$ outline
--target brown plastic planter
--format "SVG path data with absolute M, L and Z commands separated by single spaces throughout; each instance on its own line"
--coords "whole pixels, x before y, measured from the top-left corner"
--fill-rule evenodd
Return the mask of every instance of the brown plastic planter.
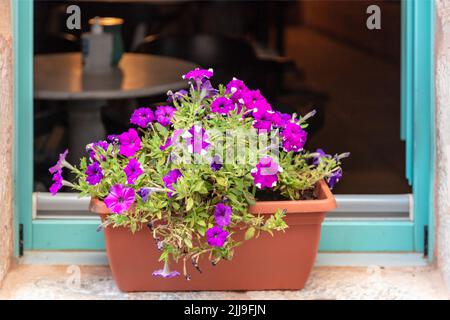
M 206 258 L 198 263 L 203 273 L 199 273 L 193 268 L 188 269 L 192 279 L 188 281 L 182 276 L 170 279 L 156 278 L 152 276 L 152 271 L 162 268 L 162 263 L 157 261 L 160 253 L 156 248 L 155 243 L 149 230 L 144 228 L 133 235 L 127 228 L 115 228 L 109 227 L 105 229 L 105 236 L 107 253 L 113 276 L 119 288 L 124 292 L 141 291 L 181 291 L 204 290 L 252 290 L 303 289 L 313 266 L 317 252 L 320 237 L 321 225 L 326 213 L 336 207 L 335 199 L 325 182 L 321 181 L 316 185 L 318 200 L 296 201 L 262 201 L 251 207 L 249 212 L 264 214 L 273 213 L 277 208 L 287 209 L 286 221 L 289 226 L 285 233 L 277 231 L 273 237 L 267 234 L 263 234 L 259 237 L 245 242 L 236 250 L 232 261 L 221 261 L 217 266 L 212 266 Z M 110 213 L 104 203 L 96 199 L 91 199 L 90 210 L 99 214 L 104 218 Z M 182 264 L 171 263 L 171 268 L 182 272 Z M 236 233 L 237 237 L 243 237 L 243 233 Z

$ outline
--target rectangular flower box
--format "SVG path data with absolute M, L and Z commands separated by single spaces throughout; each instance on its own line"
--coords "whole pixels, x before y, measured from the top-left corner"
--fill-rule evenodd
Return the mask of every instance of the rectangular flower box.
M 255 290 L 297 290 L 303 288 L 311 271 L 317 254 L 321 230 L 321 225 L 326 213 L 336 207 L 335 199 L 325 181 L 319 181 L 316 186 L 317 200 L 293 201 L 260 201 L 250 208 L 250 212 L 254 214 L 272 214 L 279 208 L 286 209 L 287 215 L 285 220 L 289 227 L 285 232 L 276 232 L 273 237 L 267 233 L 263 233 L 257 238 L 245 242 L 235 252 L 232 261 L 220 261 L 215 267 L 208 261 L 207 257 L 200 259 L 199 264 L 202 273 L 197 272 L 189 263 L 191 278 L 188 282 L 183 276 L 167 279 L 152 276 L 153 271 L 161 268 L 161 264 L 158 260 L 161 252 L 157 250 L 152 234 L 147 228 L 142 228 L 133 235 L 129 229 L 122 227 L 115 228 L 109 227 L 105 228 L 105 239 L 107 253 L 113 276 L 120 290 L 125 292 L 148 291 L 172 291 Z M 104 219 L 111 213 L 101 200 L 91 199 L 90 210 L 97 213 Z M 179 262 L 170 264 L 173 269 L 182 270 L 183 264 Z M 236 235 L 237 239 L 245 237 L 242 231 L 238 231 Z

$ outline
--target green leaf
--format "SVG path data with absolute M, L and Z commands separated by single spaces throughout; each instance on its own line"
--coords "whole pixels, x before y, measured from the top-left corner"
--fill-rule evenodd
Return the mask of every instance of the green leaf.
M 194 202 L 193 198 L 188 198 L 186 204 L 186 211 L 190 211 L 193 207 L 194 206 Z
M 255 228 L 253 227 L 249 227 L 251 228 L 248 228 L 245 234 L 245 240 L 249 240 L 253 238 L 255 234 Z

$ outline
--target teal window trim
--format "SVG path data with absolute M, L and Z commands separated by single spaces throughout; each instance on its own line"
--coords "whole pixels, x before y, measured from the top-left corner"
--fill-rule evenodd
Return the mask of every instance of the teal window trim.
M 401 136 L 405 139 L 411 153 L 409 157 L 410 173 L 414 196 L 414 221 L 326 221 L 323 226 L 320 249 L 324 251 L 412 251 L 423 252 L 424 226 L 429 225 L 429 245 L 433 245 L 432 238 L 433 231 L 432 216 L 434 150 L 434 124 L 433 69 L 434 1 L 422 0 L 403 0 L 404 27 L 408 32 L 403 41 L 406 46 L 403 52 L 402 73 L 406 80 L 402 82 L 402 131 Z M 33 153 L 32 155 L 33 138 L 33 2 L 28 0 L 14 0 L 13 5 L 15 64 L 15 124 L 14 179 L 16 230 L 18 220 L 24 227 L 24 248 L 30 250 L 104 250 L 103 234 L 96 231 L 98 220 L 32 220 Z

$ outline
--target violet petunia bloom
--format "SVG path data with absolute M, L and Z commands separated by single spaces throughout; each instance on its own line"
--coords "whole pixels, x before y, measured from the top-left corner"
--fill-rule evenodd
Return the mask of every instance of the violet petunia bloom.
M 147 128 L 149 124 L 155 120 L 155 116 L 153 112 L 150 108 L 148 108 L 142 107 L 144 108 L 139 108 L 134 111 L 130 119 L 130 123 L 134 124 L 142 128 Z
M 170 125 L 174 114 L 176 110 L 176 109 L 170 106 L 159 106 L 155 112 L 156 121 L 161 124 L 161 125 L 166 126 Z
M 172 169 L 174 170 L 169 171 L 162 179 L 165 187 L 171 190 L 174 190 L 173 185 L 173 184 L 177 182 L 177 181 L 182 175 L 181 171 L 177 169 Z M 168 197 L 172 197 L 172 192 L 168 192 Z
M 251 170 L 251 174 L 253 177 L 255 186 L 260 189 L 269 188 L 276 186 L 278 179 L 278 173 L 282 172 L 283 170 L 279 164 L 274 161 L 271 157 L 267 156 L 261 158 L 259 162 L 256 167 Z
M 228 226 L 230 223 L 232 211 L 232 208 L 222 203 L 218 203 L 215 207 L 214 215 L 215 221 L 218 226 L 223 227 Z
M 54 195 L 61 189 L 63 185 L 62 170 L 61 168 L 54 173 L 52 178 L 53 184 L 50 186 L 49 191 L 50 191 L 52 195 Z
M 170 271 L 168 263 L 166 262 L 163 269 L 157 270 L 152 273 L 153 276 L 159 276 L 165 278 L 172 278 L 180 275 L 181 274 L 177 271 Z
M 222 247 L 226 241 L 227 238 L 229 233 L 225 230 L 218 226 L 214 226 L 206 231 L 206 233 L 207 241 L 210 246 L 217 247 Z
M 218 155 L 214 155 L 211 160 L 210 166 L 213 171 L 216 171 L 220 170 L 223 166 L 223 164 L 220 156 Z
M 116 184 L 110 188 L 110 191 L 108 195 L 104 200 L 105 205 L 113 212 L 119 214 L 123 213 L 123 212 L 128 210 L 134 202 L 135 198 L 135 193 L 133 189 L 128 187 L 125 187 L 121 184 Z
M 167 102 L 179 101 L 183 98 L 188 95 L 188 93 L 187 91 L 183 89 L 184 90 L 180 90 L 174 93 L 172 91 L 168 91 L 167 93 L 168 99 L 167 97 Z
M 143 187 L 137 191 L 137 193 L 142 199 L 145 203 L 148 199 L 148 198 L 152 192 L 152 188 Z
M 87 176 L 86 181 L 91 185 L 97 185 L 102 179 L 104 175 L 102 170 L 98 162 L 94 162 L 88 166 L 85 172 Z
M 66 158 L 68 153 L 68 149 L 67 148 L 64 152 L 59 155 L 59 158 L 56 164 L 50 168 L 49 167 L 49 172 L 53 174 L 57 172 L 63 168 L 61 167 L 64 167 L 66 162 Z
M 107 160 L 105 156 L 99 154 L 99 150 L 103 149 L 101 150 L 107 151 L 109 146 L 108 142 L 103 140 L 102 140 L 95 142 L 91 143 L 86 146 L 86 150 L 89 154 L 90 159 L 94 160 L 94 161 L 98 160 L 103 161 Z
M 186 80 L 190 80 L 199 81 L 205 78 L 209 79 L 210 78 L 213 76 L 213 70 L 212 68 L 208 69 L 201 69 L 197 68 L 195 69 L 190 71 L 181 77 Z
M 235 108 L 233 103 L 229 98 L 223 97 L 218 97 L 211 103 L 210 108 L 212 112 L 217 113 L 224 115 L 226 115 Z
M 254 128 L 258 129 L 258 132 L 262 131 L 267 131 L 267 132 L 271 130 L 273 121 L 273 116 L 275 113 L 272 109 L 270 105 L 266 101 L 260 100 L 255 103 L 255 107 L 253 110 L 253 119 L 254 117 L 253 126 Z
M 316 166 L 320 163 L 320 160 L 321 158 L 329 156 L 330 155 L 326 154 L 324 150 L 320 148 L 319 148 L 315 151 L 316 155 L 313 159 L 313 165 L 317 165 Z
M 164 145 L 160 146 L 160 150 L 163 151 L 165 150 L 176 143 L 178 139 L 182 134 L 183 133 L 183 129 L 179 129 L 175 130 L 171 137 L 167 139 Z
M 134 184 L 138 177 L 144 172 L 141 165 L 137 159 L 131 158 L 128 163 L 127 165 L 124 169 L 124 171 L 127 177 L 127 183 L 130 184 Z
M 287 122 L 285 129 L 281 132 L 281 136 L 283 140 L 283 148 L 285 152 L 294 151 L 296 152 L 301 150 L 305 144 L 307 139 L 307 132 L 302 129 L 299 124 L 291 122 Z
M 141 141 L 136 130 L 132 128 L 131 127 L 128 131 L 123 133 L 118 136 L 120 147 L 120 154 L 125 155 L 123 156 L 129 157 L 133 156 L 141 147 Z
M 210 145 L 209 138 L 204 128 L 197 125 L 194 125 L 186 132 L 181 136 L 186 139 L 186 142 L 188 146 L 188 152 L 193 153 L 204 155 L 207 153 L 207 150 Z
M 220 91 L 214 88 L 209 80 L 203 80 L 200 86 L 201 95 L 200 93 L 200 100 L 202 100 L 206 98 L 210 98 L 216 95 L 216 94 Z
M 332 189 L 333 189 L 335 185 L 335 184 L 339 182 L 343 175 L 342 169 L 340 167 L 338 170 L 334 171 L 330 177 L 326 178 L 326 180 L 331 190 Z

